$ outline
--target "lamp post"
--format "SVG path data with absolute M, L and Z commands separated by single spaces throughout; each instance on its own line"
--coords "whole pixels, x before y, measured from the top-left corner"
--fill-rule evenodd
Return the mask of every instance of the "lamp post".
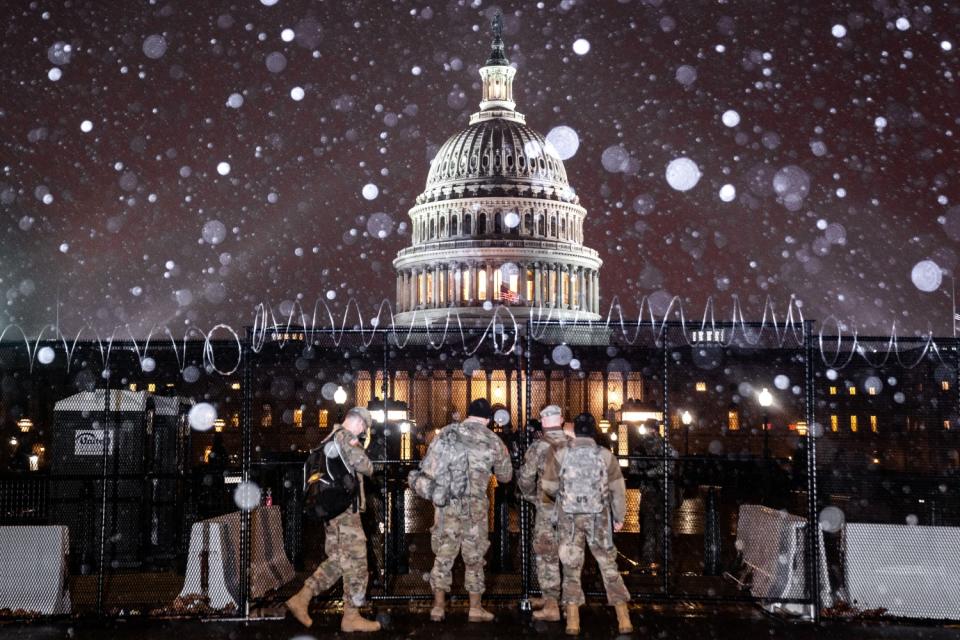
M 689 456 L 689 435 L 690 425 L 692 422 L 692 415 L 685 409 L 681 415 L 681 421 L 684 426 L 684 457 Z
M 338 415 L 337 422 L 340 423 L 343 419 L 343 406 L 347 400 L 347 393 L 343 387 L 339 385 L 333 395 L 333 398 L 338 407 Z
M 763 410 L 763 458 L 768 459 L 770 454 L 769 447 L 769 416 L 768 414 L 769 408 L 773 403 L 773 397 L 769 390 L 764 387 L 758 395 L 758 401 Z

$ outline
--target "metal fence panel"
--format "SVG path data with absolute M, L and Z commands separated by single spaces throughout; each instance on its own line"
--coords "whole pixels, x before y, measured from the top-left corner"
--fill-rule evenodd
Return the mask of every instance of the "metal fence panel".
M 323 559 L 324 527 L 302 517 L 303 462 L 353 404 L 388 410 L 369 439 L 375 474 L 365 487 L 371 598 L 380 602 L 430 598 L 432 506 L 410 493 L 405 480 L 438 429 L 462 416 L 472 398 L 487 396 L 499 411 L 493 429 L 502 437 L 518 467 L 529 443 L 528 422 L 547 404 L 560 404 L 570 417 L 589 411 L 600 423 L 602 442 L 617 454 L 627 481 L 628 512 L 624 530 L 615 535 L 621 571 L 633 595 L 646 599 L 747 600 L 830 616 L 887 608 L 897 615 L 938 618 L 956 616 L 949 599 L 929 589 L 940 573 L 924 564 L 937 554 L 946 563 L 958 561 L 950 536 L 960 527 L 958 351 L 953 341 L 822 339 L 808 325 L 773 328 L 757 324 L 618 323 L 598 326 L 531 322 L 516 333 L 482 334 L 390 329 L 329 331 L 271 330 L 237 341 L 130 344 L 39 342 L 32 351 L 11 343 L 0 344 L 0 422 L 4 439 L 0 451 L 0 534 L 55 549 L 60 531 L 66 550 L 60 584 L 53 570 L 45 594 L 59 605 L 44 615 L 263 615 L 277 609 Z M 530 545 L 533 515 L 512 487 L 490 485 L 488 596 L 520 600 L 538 592 Z M 198 564 L 191 569 L 191 536 L 200 522 L 219 522 L 228 545 L 232 604 L 217 606 L 211 590 L 209 525 L 203 525 Z M 297 573 L 274 584 L 260 571 L 265 555 L 279 551 Z M 926 579 L 902 575 L 881 584 L 876 577 L 909 560 Z M 199 404 L 215 412 L 206 428 L 190 428 L 189 412 Z M 13 557 L 3 569 L 25 584 L 37 573 Z M 588 561 L 583 584 L 592 597 L 602 596 L 602 582 Z M 1 616 L 30 617 L 39 605 L 26 601 Z M 197 597 L 180 597 L 186 583 L 199 567 Z M 884 593 L 911 594 L 893 609 Z M 35 358 L 39 348 L 49 348 L 55 357 L 42 364 Z M 874 546 L 860 543 L 866 534 L 880 536 Z M 461 594 L 462 568 L 453 589 Z

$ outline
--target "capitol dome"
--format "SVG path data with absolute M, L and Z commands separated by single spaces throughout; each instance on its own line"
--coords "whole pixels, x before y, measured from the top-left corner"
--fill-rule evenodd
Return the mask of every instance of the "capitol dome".
M 484 85 L 480 110 L 472 115 L 467 127 L 444 142 L 431 163 L 425 188 L 409 211 L 413 245 L 400 251 L 393 263 L 397 274 L 397 323 L 443 321 L 452 310 L 463 320 L 487 321 L 495 305 L 507 305 L 519 320 L 531 314 L 558 319 L 599 320 L 599 272 L 602 262 L 596 251 L 583 245 L 583 223 L 587 213 L 568 180 L 565 168 L 555 148 L 543 136 L 526 125 L 525 115 L 516 111 L 512 85 L 516 72 L 505 56 L 498 15 L 495 22 L 492 51 L 480 73 Z
M 521 122 L 503 117 L 479 120 L 447 140 L 432 161 L 425 191 L 418 199 L 417 203 L 482 195 L 507 195 L 523 197 L 539 197 L 577 203 L 578 199 L 569 185 L 563 163 L 554 147 L 544 137 Z M 488 193 L 494 184 L 501 193 Z

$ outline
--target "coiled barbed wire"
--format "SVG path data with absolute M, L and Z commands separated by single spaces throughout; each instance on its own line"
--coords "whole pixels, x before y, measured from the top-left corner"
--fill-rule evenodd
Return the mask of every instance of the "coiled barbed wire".
M 413 311 L 408 322 L 398 323 L 390 300 L 382 300 L 368 320 L 356 299 L 350 298 L 342 308 L 342 315 L 319 297 L 309 314 L 299 301 L 294 301 L 284 315 L 265 302 L 255 305 L 248 335 L 250 351 L 260 353 L 271 335 L 280 335 L 276 342 L 282 347 L 292 340 L 293 334 L 302 332 L 305 339 L 325 334 L 338 349 L 346 334 L 359 335 L 361 345 L 368 348 L 379 335 L 385 335 L 390 344 L 404 350 L 414 335 L 427 336 L 426 346 L 436 350 L 458 343 L 465 356 L 473 356 L 488 341 L 496 354 L 511 354 L 520 346 L 521 324 L 508 304 L 492 306 L 487 324 L 480 326 L 472 315 L 468 332 L 457 308 L 450 307 L 441 321 Z M 537 342 L 555 338 L 552 329 L 559 329 L 561 338 L 577 331 L 617 331 L 627 344 L 634 345 L 646 336 L 655 347 L 676 346 L 698 347 L 703 343 L 693 339 L 691 329 L 703 332 L 724 329 L 723 338 L 710 344 L 719 347 L 756 346 L 770 333 L 777 348 L 804 346 L 807 337 L 802 309 L 795 296 L 791 295 L 781 322 L 771 296 L 765 299 L 759 323 L 747 320 L 738 296 L 732 296 L 730 321 L 717 321 L 714 297 L 707 298 L 700 321 L 688 321 L 681 296 L 672 297 L 660 318 L 648 295 L 638 301 L 637 321 L 627 319 L 619 296 L 612 297 L 605 317 L 575 310 L 572 319 L 542 304 L 528 308 L 530 337 Z M 68 373 L 74 354 L 84 335 L 93 334 L 84 341 L 96 345 L 103 369 L 108 369 L 118 334 L 127 333 L 130 348 L 143 364 L 159 334 L 168 341 L 181 373 L 188 365 L 187 348 L 200 342 L 203 367 L 224 376 L 233 375 L 243 363 L 243 343 L 239 332 L 228 324 L 218 323 L 206 332 L 192 324 L 178 340 L 168 326 L 152 326 L 144 338 L 137 338 L 128 324 L 115 327 L 105 338 L 87 321 L 71 338 L 57 323 L 43 325 L 32 340 L 24 329 L 15 323 L 0 329 L 0 344 L 16 333 L 25 347 L 31 374 L 42 344 L 52 342 L 63 347 Z M 832 314 L 820 323 L 815 343 L 824 365 L 834 370 L 847 367 L 859 356 L 870 367 L 881 368 L 893 360 L 907 370 L 916 367 L 932 352 L 941 363 L 946 361 L 931 331 L 921 338 L 919 349 L 913 340 L 908 350 L 920 354 L 905 360 L 895 322 L 882 349 L 865 343 L 855 328 L 845 337 L 842 323 Z M 226 333 L 226 342 L 236 344 L 236 356 L 218 364 L 214 334 Z M 667 331 L 678 327 L 683 337 L 679 342 Z M 829 328 L 836 328 L 835 336 L 826 335 Z

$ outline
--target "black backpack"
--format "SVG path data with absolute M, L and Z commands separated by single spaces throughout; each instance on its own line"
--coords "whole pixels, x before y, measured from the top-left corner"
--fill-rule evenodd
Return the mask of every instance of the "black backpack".
M 325 523 L 346 511 L 353 506 L 358 496 L 359 483 L 356 476 L 346 463 L 336 442 L 331 437 L 319 447 L 311 452 L 305 464 L 307 482 L 304 495 L 304 515 L 310 520 Z

